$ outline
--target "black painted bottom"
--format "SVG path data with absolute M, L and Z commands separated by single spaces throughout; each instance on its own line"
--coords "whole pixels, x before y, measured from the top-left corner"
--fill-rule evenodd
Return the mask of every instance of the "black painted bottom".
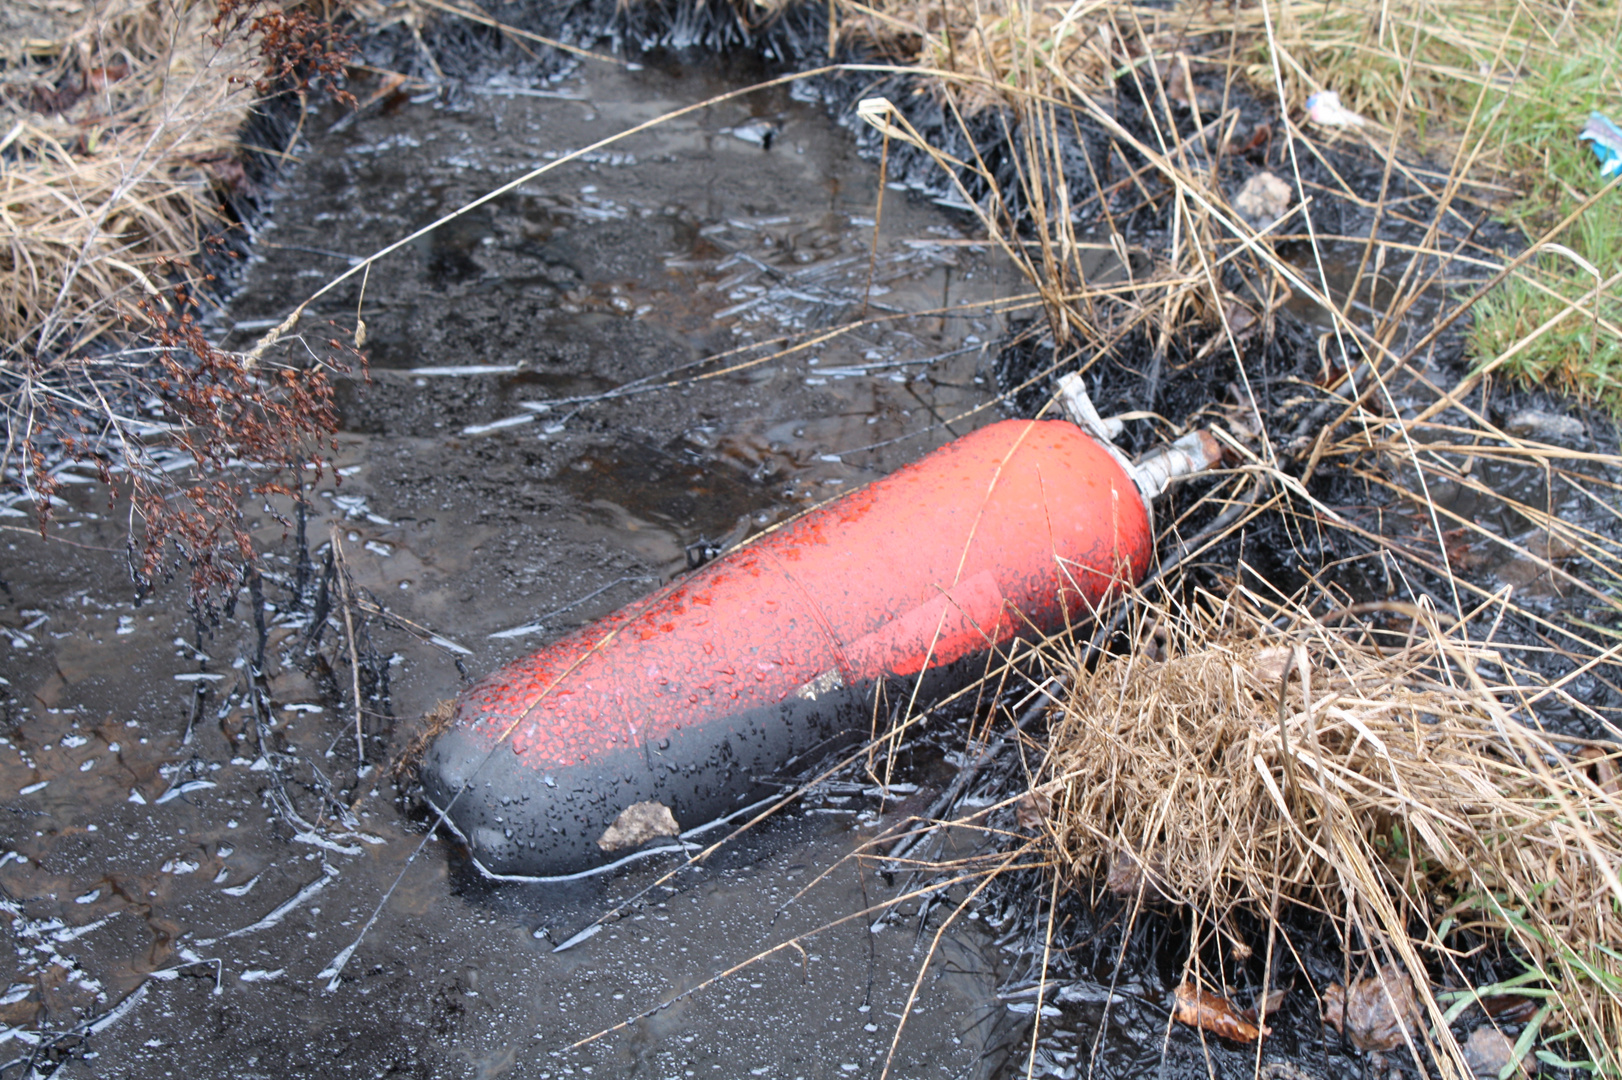
M 769 794 L 784 768 L 815 764 L 801 759 L 843 737 L 861 739 L 884 732 L 915 695 L 913 677 L 826 688 L 813 699 L 792 696 L 776 705 L 696 721 L 668 740 L 607 754 L 589 762 L 561 768 L 536 768 L 505 744 L 495 746 L 464 728 L 453 728 L 435 741 L 424 762 L 422 773 L 426 796 L 467 842 L 477 863 L 492 874 L 542 876 L 571 875 L 624 857 L 625 851 L 605 852 L 596 845 L 606 828 L 631 804 L 653 800 L 668 806 L 683 831 L 707 823 Z M 987 658 L 983 654 L 930 670 L 916 695 L 917 709 L 984 674 Z

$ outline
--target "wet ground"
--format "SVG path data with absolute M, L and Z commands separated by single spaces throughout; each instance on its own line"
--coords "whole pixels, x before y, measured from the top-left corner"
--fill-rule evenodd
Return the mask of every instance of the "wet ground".
M 492 667 L 638 595 L 700 557 L 993 419 L 979 372 L 1015 282 L 944 213 L 891 192 L 874 249 L 876 175 L 822 112 L 779 91 L 709 108 L 523 187 L 374 269 L 361 306 L 371 337 L 371 382 L 345 387 L 336 471 L 311 488 L 310 568 L 270 512 L 256 524 L 266 549 L 264 669 L 247 591 L 221 625 L 198 630 L 177 582 L 136 606 L 120 552 L 124 530 L 96 484 L 77 484 L 52 544 L 8 518 L 4 562 L 6 736 L 0 748 L 7 835 L 0 876 L 15 951 L 0 1012 L 5 1077 L 60 1065 L 59 1076 L 876 1076 L 930 942 L 905 918 L 891 926 L 861 913 L 899 893 L 845 857 L 953 775 L 936 754 L 883 802 L 859 783 L 829 790 L 700 868 L 649 890 L 668 862 L 562 886 L 482 883 L 422 823 L 387 774 L 432 706 Z M 241 343 L 347 263 L 555 154 L 731 86 L 699 70 L 630 71 L 596 63 L 542 85 L 486 84 L 449 98 L 396 96 L 353 120 L 336 111 L 312 118 L 301 164 L 287 174 L 229 317 Z M 898 1076 L 989 1075 L 1018 1016 L 997 999 L 999 949 L 966 919 L 929 966 L 894 1058 Z M 361 603 L 351 642 L 321 567 L 336 552 Z M 707 989 L 703 981 L 771 946 L 830 925 Z M 668 1006 L 576 1051 L 569 1045 L 667 1001 Z M 553 949 L 611 910 L 621 917 L 571 949 Z M 355 312 L 354 288 L 305 324 Z M 866 304 L 879 322 L 831 335 Z M 359 759 L 352 674 L 362 679 Z
M 0 1006 L 0 1076 L 59 1066 L 58 1076 L 879 1076 L 917 979 L 891 1076 L 1023 1076 L 1035 999 L 1028 946 L 1040 886 L 1010 892 L 956 921 L 926 964 L 942 916 L 848 857 L 953 780 L 949 735 L 911 755 L 888 794 L 860 778 L 830 786 L 699 868 L 658 883 L 669 862 L 560 885 L 491 884 L 470 871 L 390 778 L 430 711 L 469 680 L 650 589 L 703 557 L 995 418 L 989 346 L 1018 318 L 1022 284 L 955 217 L 894 190 L 877 213 L 877 174 L 820 110 L 782 89 L 732 99 L 553 171 L 439 230 L 320 301 L 304 326 L 317 339 L 361 312 L 369 328 L 370 380 L 345 385 L 335 475 L 312 484 L 306 564 L 278 503 L 255 523 L 269 555 L 260 611 L 246 590 L 223 623 L 199 629 L 176 585 L 136 605 L 122 559 L 123 527 L 93 482 L 70 485 L 56 543 L 42 543 L 21 517 L 1 521 L 0 668 L 8 729 L 0 748 L 0 796 L 8 824 L 0 871 L 15 958 Z M 636 71 L 592 62 L 543 81 L 498 75 L 446 93 L 404 87 L 351 118 L 335 110 L 310 118 L 301 163 L 286 174 L 223 327 L 243 346 L 351 261 L 572 148 L 733 86 L 708 63 Z M 1070 926 L 1077 958 L 1050 999 L 1036 1076 L 1253 1075 L 1255 1056 L 1167 1022 L 1174 972 L 1154 966 L 1170 950 L 1144 945 L 1123 969 L 1107 934 Z M 1306 986 L 1288 997 L 1263 1061 L 1305 1060 L 1319 1076 L 1351 1071 L 1352 1059 L 1325 1050 Z M 1535 504 L 1551 497 L 1536 466 L 1485 466 L 1487 484 Z M 1524 521 L 1478 508 L 1466 484 L 1432 495 L 1512 536 Z M 349 572 L 353 628 L 346 627 L 328 560 Z M 1520 572 L 1483 554 L 1482 580 Z M 1606 512 L 1563 491 L 1586 521 Z M 717 983 L 710 977 L 793 940 Z

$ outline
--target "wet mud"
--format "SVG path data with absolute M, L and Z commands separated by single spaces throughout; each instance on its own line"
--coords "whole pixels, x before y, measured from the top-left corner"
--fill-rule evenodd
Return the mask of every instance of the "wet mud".
M 4 535 L 5 734 L 0 763 L 7 826 L 0 885 L 14 950 L 0 1014 L 3 1075 L 81 1076 L 876 1076 L 920 970 L 925 976 L 894 1060 L 909 1076 L 990 1075 L 1008 1025 L 998 948 L 971 922 L 948 934 L 933 962 L 915 924 L 877 919 L 901 889 L 850 861 L 852 852 L 952 774 L 937 756 L 888 793 L 857 783 L 813 798 L 662 886 L 668 860 L 560 886 L 495 885 L 481 879 L 397 792 L 391 772 L 436 704 L 497 665 L 627 601 L 750 534 L 992 420 L 982 346 L 1000 335 L 1014 280 L 945 213 L 889 192 L 875 247 L 876 178 L 843 130 L 786 93 L 756 95 L 698 112 L 599 158 L 559 169 L 377 267 L 365 288 L 336 294 L 305 325 L 362 311 L 373 346 L 369 378 L 344 388 L 335 473 L 312 481 L 305 520 L 286 501 L 267 506 L 254 525 L 267 554 L 258 596 L 246 589 L 217 624 L 195 619 L 177 582 L 135 604 L 121 549 L 125 527 L 95 483 L 71 487 L 51 544 L 11 517 Z M 242 344 L 338 269 L 542 159 L 733 85 L 697 66 L 635 72 L 593 64 L 532 88 L 490 82 L 450 97 L 397 98 L 352 120 L 336 110 L 310 117 L 301 163 L 285 175 L 226 317 Z M 826 926 L 712 986 L 706 980 L 772 946 Z M 865 304 L 890 317 L 855 333 L 831 333 Z M 554 949 L 609 912 L 609 925 L 562 952 Z M 570 1044 L 654 1010 L 578 1050 Z

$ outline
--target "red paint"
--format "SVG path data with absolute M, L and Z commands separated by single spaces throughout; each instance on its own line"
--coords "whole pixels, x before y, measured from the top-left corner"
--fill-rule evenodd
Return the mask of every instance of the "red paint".
M 792 731 L 775 731 L 773 715 L 790 722 L 829 691 L 937 670 L 1032 632 L 1047 633 L 1081 621 L 1121 582 L 1141 580 L 1153 552 L 1149 522 L 1136 487 L 1102 445 L 1063 421 L 1003 421 L 963 437 L 919 461 L 749 543 L 675 583 L 491 675 L 462 695 L 450 737 L 435 748 L 426 768 L 430 796 L 443 806 L 466 779 L 474 780 L 449 813 L 488 867 L 556 872 L 597 857 L 589 844 L 626 804 L 653 796 L 671 805 L 684 828 L 714 815 L 752 783 L 746 773 L 773 770 L 804 747 Z M 495 775 L 485 765 L 480 754 L 496 759 Z

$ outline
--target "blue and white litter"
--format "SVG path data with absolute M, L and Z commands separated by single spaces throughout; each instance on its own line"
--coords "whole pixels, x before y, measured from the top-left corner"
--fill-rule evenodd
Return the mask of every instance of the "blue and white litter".
M 1622 174 L 1622 128 L 1598 111 L 1591 113 L 1579 138 L 1589 142 L 1600 162 L 1602 178 Z

